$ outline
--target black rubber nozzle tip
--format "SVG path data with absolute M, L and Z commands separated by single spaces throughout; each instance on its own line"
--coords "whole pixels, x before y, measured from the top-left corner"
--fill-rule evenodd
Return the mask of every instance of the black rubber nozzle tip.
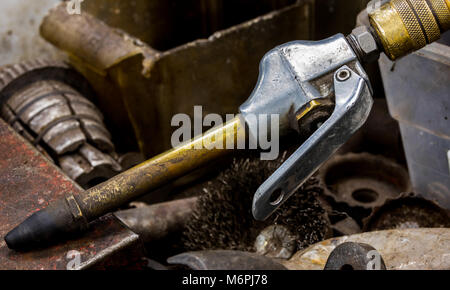
M 4 239 L 9 249 L 14 249 L 15 241 L 17 240 L 16 236 L 17 236 L 16 232 L 13 230 L 6 235 Z
M 54 230 L 55 223 L 50 220 L 48 215 L 44 210 L 35 213 L 28 218 L 23 222 L 7 234 L 5 238 L 5 242 L 10 249 L 19 250 L 27 250 L 40 245 L 53 236 L 55 229 Z
M 37 212 L 32 215 L 6 235 L 5 240 L 7 246 L 11 249 L 19 251 L 24 251 L 34 249 L 34 248 L 48 246 L 58 241 L 62 238 L 75 231 L 74 222 L 70 213 L 62 207 L 50 207 Z
M 5 240 L 7 247 L 14 250 L 17 243 L 18 230 L 17 232 L 15 228 L 14 230 L 11 231 L 6 235 Z

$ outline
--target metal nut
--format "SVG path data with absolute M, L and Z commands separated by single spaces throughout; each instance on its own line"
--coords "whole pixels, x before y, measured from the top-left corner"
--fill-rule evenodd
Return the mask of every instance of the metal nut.
M 361 57 L 364 62 L 369 62 L 376 61 L 379 56 L 379 51 L 377 43 L 375 39 L 372 34 L 366 26 L 359 26 L 354 29 L 351 34 L 352 38 L 355 43 L 359 53 Z
M 324 269 L 327 270 L 386 270 L 386 265 L 381 255 L 375 248 L 370 245 L 362 243 L 349 242 L 345 242 L 337 246 L 331 253 L 328 259 Z

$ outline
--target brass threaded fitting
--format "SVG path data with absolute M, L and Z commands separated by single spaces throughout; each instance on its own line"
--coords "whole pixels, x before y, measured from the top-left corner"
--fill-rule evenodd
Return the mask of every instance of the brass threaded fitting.
M 392 0 L 371 13 L 369 16 L 371 24 L 378 36 L 386 54 L 393 60 L 405 55 L 439 39 L 442 33 L 450 28 L 450 0 Z

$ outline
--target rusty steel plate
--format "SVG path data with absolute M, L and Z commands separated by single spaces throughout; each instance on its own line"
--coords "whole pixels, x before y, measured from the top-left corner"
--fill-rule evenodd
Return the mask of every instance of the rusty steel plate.
M 29 270 L 66 269 L 69 265 L 71 269 L 85 269 L 105 263 L 111 256 L 135 248 L 140 244 L 138 236 L 120 223 L 114 216 L 108 215 L 92 223 L 89 230 L 78 239 L 69 241 L 44 249 L 23 253 L 16 252 L 8 249 L 4 240 L 4 236 L 27 217 L 33 213 L 47 206 L 52 202 L 63 197 L 67 193 L 79 194 L 82 189 L 62 173 L 58 168 L 39 153 L 26 141 L 9 127 L 4 121 L 0 119 L 0 269 L 25 269 Z M 75 258 L 74 253 L 79 255 L 79 263 L 68 264 Z

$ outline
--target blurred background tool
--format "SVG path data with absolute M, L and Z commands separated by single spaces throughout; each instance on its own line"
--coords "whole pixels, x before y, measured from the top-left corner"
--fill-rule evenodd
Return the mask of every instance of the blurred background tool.
M 0 104 L 0 115 L 18 132 L 36 147 L 39 151 L 56 164 L 72 179 L 86 189 L 110 178 L 124 170 L 120 162 L 124 162 L 115 151 L 115 147 L 112 142 L 110 133 L 104 124 L 104 119 L 102 114 L 99 110 L 90 100 L 95 99 L 93 90 L 86 79 L 66 64 L 62 62 L 35 60 L 11 65 L 0 67 L 0 91 L 1 95 Z

